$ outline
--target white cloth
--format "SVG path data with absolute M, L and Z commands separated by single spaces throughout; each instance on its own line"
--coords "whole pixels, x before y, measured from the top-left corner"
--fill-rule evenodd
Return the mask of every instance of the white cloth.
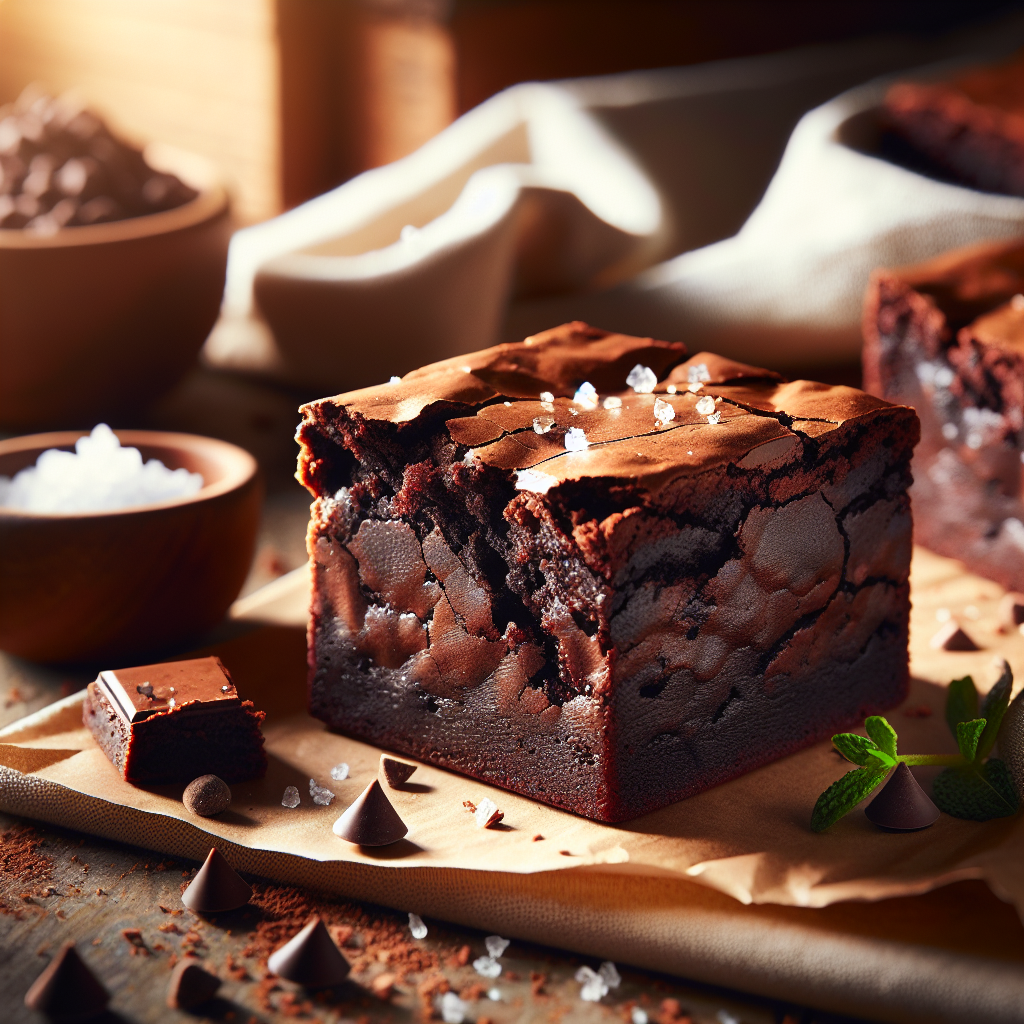
M 266 372 L 323 392 L 369 385 L 424 364 L 580 317 L 600 326 L 682 340 L 755 361 L 781 366 L 826 349 L 837 360 L 857 351 L 860 294 L 871 266 L 919 258 L 978 238 L 1019 232 L 1024 224 L 1024 202 L 934 182 L 859 153 L 837 139 L 836 128 L 856 113 L 878 103 L 882 84 L 857 88 L 807 115 L 785 142 L 802 113 L 840 91 L 880 73 L 957 53 L 1004 53 L 1019 39 L 1024 21 L 1018 17 L 982 34 L 933 40 L 877 39 L 696 66 L 509 89 L 472 110 L 411 156 L 370 172 L 273 220 L 238 232 L 231 244 L 224 313 L 203 354 L 211 364 Z

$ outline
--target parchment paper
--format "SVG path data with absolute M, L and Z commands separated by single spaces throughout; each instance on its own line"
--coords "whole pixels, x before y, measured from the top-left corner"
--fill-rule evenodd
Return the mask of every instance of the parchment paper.
M 380 750 L 332 732 L 300 711 L 304 698 L 303 621 L 307 582 L 301 570 L 235 606 L 237 635 L 213 647 L 235 675 L 241 693 L 268 710 L 266 737 L 271 766 L 264 781 L 234 785 L 232 810 L 212 820 L 193 817 L 180 802 L 181 785 L 141 789 L 124 783 L 81 724 L 81 693 L 0 732 L 0 763 L 23 778 L 4 777 L 2 802 L 8 809 L 52 819 L 46 804 L 30 801 L 31 780 L 44 781 L 107 805 L 95 828 L 147 846 L 146 831 L 125 830 L 122 808 L 135 808 L 145 818 L 162 817 L 164 830 L 179 822 L 252 850 L 283 853 L 329 865 L 362 863 L 394 868 L 440 868 L 525 874 L 597 867 L 616 874 L 683 877 L 726 893 L 742 902 L 822 907 L 840 900 L 872 900 L 923 892 L 958 879 L 979 878 L 1024 914 L 1024 823 L 1020 815 L 982 824 L 942 816 L 930 830 L 906 834 L 881 833 L 857 810 L 823 836 L 810 833 L 807 820 L 817 795 L 850 767 L 824 743 L 633 822 L 616 826 L 595 823 L 426 764 L 420 767 L 405 789 L 388 793 L 410 830 L 404 842 L 375 852 L 352 846 L 332 835 L 331 823 L 377 773 Z M 1005 656 L 1024 678 L 1024 637 L 999 633 L 995 611 L 1003 591 L 997 585 L 962 572 L 957 563 L 918 550 L 914 561 L 912 643 L 914 681 L 907 705 L 891 714 L 904 751 L 955 752 L 943 719 L 944 682 L 971 671 L 981 689 L 995 681 L 994 655 Z M 976 653 L 935 652 L 929 646 L 938 608 L 950 608 L 984 649 Z M 492 798 L 506 815 L 497 829 L 479 829 L 462 801 L 478 802 Z M 338 795 L 332 806 L 315 806 L 308 793 L 311 777 Z M 281 806 L 281 795 L 288 784 L 298 787 L 303 802 L 296 810 Z M 343 761 L 351 767 L 348 780 L 333 782 L 329 769 Z M 930 709 L 930 717 L 908 717 L 906 709 Z

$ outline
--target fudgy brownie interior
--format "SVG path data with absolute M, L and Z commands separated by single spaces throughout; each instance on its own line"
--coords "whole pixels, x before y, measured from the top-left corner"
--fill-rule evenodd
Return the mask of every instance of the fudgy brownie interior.
M 913 496 L 916 540 L 938 552 L 962 560 L 973 570 L 1015 590 L 1024 589 L 1024 502 L 1022 498 L 1024 441 L 1024 244 L 1017 242 L 976 245 L 912 267 L 877 271 L 866 295 L 864 367 L 866 389 L 887 400 L 914 405 L 922 421 L 922 440 L 915 456 Z
M 387 384 L 305 406 L 299 476 L 316 497 L 308 537 L 315 581 L 310 633 L 310 709 L 335 728 L 601 820 L 623 820 L 679 799 L 826 736 L 867 712 L 899 703 L 906 689 L 910 521 L 906 490 L 918 423 L 912 410 L 887 405 L 851 388 L 782 381 L 778 375 L 704 353 L 687 360 L 684 346 L 611 334 L 576 323 L 528 339 L 428 367 Z

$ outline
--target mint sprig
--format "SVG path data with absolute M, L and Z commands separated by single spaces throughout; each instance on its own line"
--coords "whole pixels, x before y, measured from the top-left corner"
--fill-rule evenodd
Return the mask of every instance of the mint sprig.
M 882 716 L 867 717 L 864 725 L 867 737 L 852 733 L 841 733 L 832 737 L 833 746 L 849 761 L 859 766 L 831 785 L 818 799 L 812 814 L 811 827 L 815 832 L 822 832 L 852 810 L 878 787 L 896 764 L 945 766 L 933 785 L 933 798 L 939 809 L 954 817 L 982 821 L 1014 814 L 1021 803 L 1003 761 L 990 757 L 1004 714 L 1009 704 L 1013 676 L 1009 666 L 1004 660 L 1002 675 L 980 705 L 974 680 L 969 676 L 951 682 L 947 694 L 946 719 L 960 751 L 955 755 L 899 754 L 897 734 L 889 722 Z
M 889 772 L 889 768 L 862 767 L 848 773 L 834 783 L 818 798 L 812 814 L 811 827 L 814 832 L 822 832 L 848 813 L 880 784 Z

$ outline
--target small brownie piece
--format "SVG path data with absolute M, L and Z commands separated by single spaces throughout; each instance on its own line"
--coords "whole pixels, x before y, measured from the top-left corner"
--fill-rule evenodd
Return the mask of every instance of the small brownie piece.
M 263 776 L 267 763 L 260 726 L 265 713 L 253 710 L 252 702 L 241 700 L 224 665 L 215 656 L 104 672 L 87 689 L 82 718 L 100 747 L 127 781 L 134 784 L 188 782 L 203 774 L 214 774 L 227 781 L 238 782 Z
M 302 409 L 300 477 L 316 497 L 308 537 L 314 575 L 310 645 L 310 712 L 339 730 L 601 821 L 625 820 L 690 795 L 833 734 L 837 729 L 903 700 L 908 680 L 909 462 L 918 431 L 916 415 L 850 388 L 782 381 L 776 374 L 702 353 L 687 360 L 684 345 L 616 335 L 575 322 L 528 339 L 425 367 L 399 381 L 312 403 Z
M 866 390 L 882 398 L 915 406 L 921 419 L 922 439 L 914 458 L 913 500 L 916 541 L 937 552 L 963 561 L 973 571 L 992 579 L 1011 590 L 1024 590 L 1024 501 L 1022 497 L 1022 461 L 1024 444 L 1024 242 L 972 246 L 911 267 L 876 271 L 867 290 L 864 321 L 864 370 Z
M 975 68 L 947 82 L 929 83 L 898 82 L 888 90 L 882 113 L 882 125 L 890 137 L 885 142 L 898 142 L 894 154 L 963 184 L 990 191 L 1024 197 L 1024 50 L 998 66 Z

